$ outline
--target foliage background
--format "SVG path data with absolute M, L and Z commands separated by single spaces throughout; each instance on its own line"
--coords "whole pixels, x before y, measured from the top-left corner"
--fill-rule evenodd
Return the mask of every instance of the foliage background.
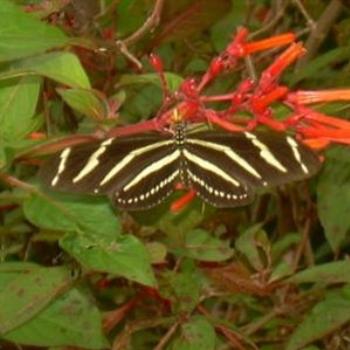
M 321 89 L 350 86 L 349 2 L 312 0 L 298 1 L 166 0 L 159 23 L 136 38 L 131 35 L 143 25 L 152 12 L 155 2 L 148 0 L 88 0 L 19 1 L 1 0 L 0 14 L 0 254 L 0 341 L 3 348 L 13 348 L 14 344 L 26 346 L 132 349 L 285 349 L 289 350 L 350 349 L 350 263 L 348 259 L 350 216 L 350 156 L 347 147 L 332 147 L 326 153 L 323 171 L 311 181 L 291 185 L 261 193 L 251 206 L 239 209 L 215 210 L 196 200 L 178 214 L 171 213 L 168 206 L 179 194 L 154 210 L 130 214 L 114 211 L 106 199 L 49 193 L 40 187 L 36 174 L 42 155 L 38 150 L 54 151 L 46 144 L 70 135 L 94 132 L 147 119 L 154 115 L 161 104 L 162 95 L 158 78 L 148 63 L 148 53 L 157 52 L 164 60 L 169 84 L 174 91 L 187 76 L 201 76 L 212 58 L 226 46 L 238 26 L 249 27 L 253 39 L 293 30 L 305 43 L 309 53 L 284 76 L 284 83 L 292 89 Z M 210 88 L 211 93 L 230 91 L 247 75 L 247 68 L 243 65 Z M 347 119 L 349 104 L 317 105 L 321 111 Z M 279 52 L 273 50 L 253 57 L 254 67 L 259 74 Z M 282 118 L 285 111 L 276 107 L 275 113 Z M 137 68 L 137 62 L 144 64 L 141 72 Z

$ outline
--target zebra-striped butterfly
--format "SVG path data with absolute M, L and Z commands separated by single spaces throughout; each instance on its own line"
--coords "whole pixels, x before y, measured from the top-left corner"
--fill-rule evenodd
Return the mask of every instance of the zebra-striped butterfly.
M 313 151 L 290 136 L 269 132 L 239 132 L 235 133 L 215 130 L 195 132 L 188 131 L 184 123 L 176 123 L 172 134 L 148 133 L 107 139 L 97 142 L 66 148 L 43 164 L 40 175 L 44 183 L 53 189 L 62 191 L 100 195 L 106 193 L 117 207 L 127 210 L 140 210 L 150 208 L 160 203 L 173 192 L 175 183 L 180 182 L 189 188 L 193 188 L 203 200 L 217 207 L 233 207 L 245 205 L 252 201 L 255 188 L 278 185 L 312 176 L 320 167 L 320 160 Z

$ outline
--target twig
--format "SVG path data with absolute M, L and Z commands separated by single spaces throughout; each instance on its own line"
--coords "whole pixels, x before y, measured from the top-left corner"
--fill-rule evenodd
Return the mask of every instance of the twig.
M 296 271 L 298 267 L 299 262 L 303 253 L 305 250 L 306 249 L 309 238 L 309 236 L 311 225 L 311 219 L 309 218 L 307 218 L 305 224 L 304 229 L 302 233 L 302 239 L 297 249 L 293 263 L 293 271 Z
M 282 6 L 278 9 L 277 10 L 274 17 L 269 20 L 266 25 L 265 25 L 258 30 L 250 34 L 249 37 L 250 40 L 270 30 L 284 17 L 285 13 L 285 11 L 289 3 L 289 1 L 287 0 L 283 2 L 283 6 Z
M 177 329 L 180 323 L 180 321 L 177 321 L 170 327 L 166 333 L 161 339 L 157 345 L 154 349 L 155 350 L 162 350 L 166 344 L 167 344 L 169 340 L 175 332 Z
M 300 69 L 304 66 L 315 56 L 337 17 L 341 14 L 342 5 L 340 0 L 332 0 L 328 5 L 314 26 L 305 44 L 305 47 L 307 51 L 306 55 L 298 61 L 295 69 L 296 71 Z
M 140 39 L 149 31 L 153 28 L 157 26 L 160 20 L 161 14 L 165 0 L 156 0 L 156 2 L 153 10 L 152 13 L 147 19 L 141 27 L 128 37 L 125 39 L 123 41 L 126 47 L 130 46 L 130 45 L 134 44 Z
M 276 308 L 271 311 L 256 321 L 249 324 L 245 326 L 239 330 L 247 336 L 249 336 L 253 334 L 260 329 L 266 324 L 272 320 L 277 316 L 283 313 L 284 312 L 280 308 Z
M 149 31 L 153 28 L 157 26 L 160 20 L 161 14 L 165 0 L 156 0 L 154 8 L 150 16 L 146 20 L 140 28 L 138 29 L 128 37 L 123 40 L 118 40 L 115 42 L 117 47 L 122 54 L 137 67 L 138 70 L 142 70 L 143 66 L 141 62 L 128 50 L 128 47 L 134 44 L 139 40 Z
M 141 62 L 128 50 L 127 46 L 124 41 L 120 40 L 116 40 L 116 45 L 120 52 L 130 61 L 135 65 L 138 70 L 142 70 L 143 66 Z
M 20 180 L 15 177 L 5 173 L 0 173 L 0 180 L 9 185 L 12 187 L 17 187 L 23 189 L 32 193 L 38 193 L 39 191 L 33 186 Z
M 316 25 L 315 22 L 309 14 L 306 9 L 303 3 L 299 0 L 293 0 L 296 6 L 300 11 L 306 20 L 309 28 L 310 28 L 311 31 L 315 30 Z

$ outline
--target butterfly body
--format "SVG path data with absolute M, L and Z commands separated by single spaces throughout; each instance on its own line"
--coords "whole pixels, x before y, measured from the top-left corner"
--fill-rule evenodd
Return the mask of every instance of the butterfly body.
M 41 170 L 41 177 L 47 186 L 62 191 L 95 194 L 107 194 L 117 207 L 127 210 L 138 210 L 150 208 L 160 203 L 173 192 L 175 183 L 180 182 L 189 188 L 193 188 L 203 200 L 217 207 L 234 207 L 244 205 L 251 202 L 256 188 L 282 184 L 288 182 L 303 179 L 311 176 L 320 168 L 320 161 L 315 153 L 291 137 L 280 134 L 260 132 L 248 132 L 230 133 L 223 131 L 206 131 L 194 132 L 188 131 L 184 123 L 176 123 L 171 134 L 151 133 L 108 139 L 93 143 L 65 149 L 45 163 Z

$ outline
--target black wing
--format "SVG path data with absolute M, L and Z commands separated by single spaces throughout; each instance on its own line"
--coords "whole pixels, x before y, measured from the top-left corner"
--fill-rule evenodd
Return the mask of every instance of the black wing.
M 313 175 L 319 170 L 321 164 L 317 155 L 309 148 L 289 136 L 273 133 L 258 132 L 232 133 L 212 131 L 189 134 L 186 141 L 186 147 L 188 167 L 188 176 L 192 186 L 204 200 L 216 206 L 223 207 L 231 207 L 243 205 L 249 203 L 253 197 L 254 188 L 279 185 L 289 182 L 304 179 Z
M 118 207 L 130 210 L 146 209 L 157 204 L 172 192 L 174 182 L 178 173 L 178 162 L 181 154 L 174 146 L 173 138 L 159 134 L 145 134 L 131 137 L 110 138 L 99 142 L 64 149 L 44 163 L 40 171 L 40 175 L 45 185 L 60 191 L 93 194 L 107 194 Z

